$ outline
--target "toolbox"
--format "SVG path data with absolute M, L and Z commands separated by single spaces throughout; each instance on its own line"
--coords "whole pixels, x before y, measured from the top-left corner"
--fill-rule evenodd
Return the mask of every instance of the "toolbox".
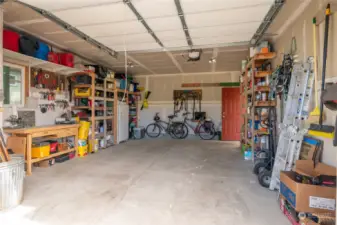
M 48 142 L 41 142 L 39 143 L 33 143 L 32 150 L 32 158 L 40 158 L 45 157 L 50 155 L 50 143 Z

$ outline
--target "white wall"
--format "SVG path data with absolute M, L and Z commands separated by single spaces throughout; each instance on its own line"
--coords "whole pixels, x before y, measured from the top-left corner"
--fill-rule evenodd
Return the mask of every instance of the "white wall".
M 145 127 L 149 124 L 153 122 L 154 115 L 158 112 L 162 120 L 167 121 L 168 121 L 167 115 L 173 115 L 174 108 L 173 104 L 173 100 L 172 102 L 149 102 L 149 108 L 147 109 L 140 110 L 140 113 L 139 126 L 143 126 Z M 206 112 L 208 117 L 212 119 L 217 129 L 218 126 L 221 122 L 221 102 L 217 102 L 215 101 L 213 102 L 202 102 L 201 109 Z M 183 120 L 183 118 L 179 112 L 178 116 L 175 120 L 179 121 Z M 193 131 L 190 130 L 190 134 L 193 134 Z M 189 109 L 191 109 L 191 105 L 190 104 Z
M 240 72 L 238 71 L 229 71 L 227 72 L 203 73 L 181 74 L 153 75 L 143 75 L 135 77 L 136 81 L 140 83 L 140 86 L 152 92 L 149 99 L 149 108 L 140 111 L 140 116 L 139 125 L 146 127 L 148 124 L 153 122 L 153 118 L 156 112 L 159 112 L 161 119 L 167 121 L 167 116 L 173 114 L 174 109 L 173 100 L 173 90 L 183 90 L 202 89 L 202 94 L 201 111 L 206 112 L 207 116 L 212 118 L 217 128 L 221 121 L 221 91 L 222 87 L 186 88 L 180 87 L 184 83 L 198 83 L 235 82 L 239 82 Z M 182 120 L 182 116 L 176 119 L 178 120 Z M 191 113 L 191 106 L 189 106 L 189 110 Z M 196 103 L 196 107 L 198 110 L 198 106 Z
M 319 17 L 319 25 L 317 29 L 317 34 L 318 71 L 318 79 L 321 80 L 322 70 L 322 59 L 323 39 L 324 21 L 322 21 L 324 14 L 324 10 L 326 6 L 325 1 L 312 0 L 308 6 L 300 16 L 281 34 L 273 41 L 274 47 L 278 57 L 273 61 L 274 67 L 282 62 L 283 53 L 289 53 L 292 38 L 295 37 L 297 44 L 297 50 L 296 54 L 299 56 L 299 60 L 304 60 L 309 56 L 313 56 L 313 32 L 312 19 L 315 15 Z M 327 64 L 327 78 L 326 82 L 333 81 L 337 82 L 337 65 L 336 61 L 337 57 L 337 14 L 333 13 L 331 16 L 328 57 Z M 324 142 L 324 147 L 322 161 L 324 163 L 337 167 L 337 147 L 332 146 L 332 139 L 321 138 Z M 326 115 L 326 120 L 323 124 L 335 126 L 335 123 L 337 112 L 332 111 L 325 108 L 324 111 Z M 314 107 L 313 100 L 311 107 Z M 319 89 L 320 91 L 320 84 Z

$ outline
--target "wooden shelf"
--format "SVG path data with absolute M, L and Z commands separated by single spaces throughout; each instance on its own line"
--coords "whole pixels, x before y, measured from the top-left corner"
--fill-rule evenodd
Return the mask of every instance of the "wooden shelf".
M 90 97 L 85 97 L 73 96 L 74 99 L 90 99 Z
M 104 107 L 96 107 L 95 105 L 94 109 L 95 111 L 100 110 L 106 110 L 106 108 Z
M 115 89 L 107 88 L 106 87 L 106 92 L 115 92 Z
M 112 101 L 113 103 L 114 99 L 112 98 L 106 98 L 106 101 Z
M 80 109 L 92 109 L 88 106 L 73 106 L 72 108 L 73 110 Z
M 38 162 L 41 161 L 55 157 L 65 154 L 75 151 L 75 148 L 71 148 L 71 149 L 64 151 L 51 154 L 48 156 L 40 158 L 36 158 L 32 159 L 32 163 Z
M 128 92 L 129 95 L 140 95 L 142 93 L 140 92 Z
M 91 88 L 91 85 L 89 84 L 78 84 L 80 85 L 75 85 L 74 88 Z
M 95 90 L 104 91 L 104 88 L 103 87 L 99 87 L 95 86 Z
M 104 120 L 113 119 L 113 116 L 95 116 L 95 120 L 100 121 Z M 88 119 L 91 120 L 91 118 Z
M 274 52 L 270 52 L 268 53 L 261 53 L 255 54 L 255 56 L 251 58 L 251 59 L 248 63 L 246 67 L 246 69 L 249 69 L 252 65 L 254 60 L 255 61 L 264 60 L 268 60 L 272 59 L 276 57 L 276 53 Z
M 269 135 L 269 133 L 270 132 L 266 131 L 255 130 L 254 133 L 256 135 Z
M 255 101 L 254 105 L 256 106 L 254 107 L 272 107 L 276 106 L 276 101 Z
M 95 133 L 95 138 L 100 138 L 104 137 L 104 133 Z
M 16 52 L 7 49 L 3 49 L 3 60 L 6 62 L 28 66 L 40 68 L 44 70 L 52 72 L 56 72 L 59 74 L 65 75 L 69 75 L 78 72 L 84 72 L 78 69 L 74 68 L 73 68 L 43 60 L 33 57 L 29 56 Z
M 257 71 L 255 75 L 255 78 L 263 78 L 268 76 L 272 74 L 272 71 Z
M 95 120 L 100 121 L 105 119 L 105 117 L 103 116 L 95 116 Z M 90 120 L 91 120 L 91 119 L 90 118 Z
M 102 100 L 102 101 L 106 99 L 103 97 L 96 97 L 95 95 L 94 99 L 97 100 Z M 92 99 L 92 97 L 89 97 L 89 99 Z
M 255 91 L 264 92 L 269 92 L 270 91 L 270 87 L 268 86 L 256 86 L 255 89 Z

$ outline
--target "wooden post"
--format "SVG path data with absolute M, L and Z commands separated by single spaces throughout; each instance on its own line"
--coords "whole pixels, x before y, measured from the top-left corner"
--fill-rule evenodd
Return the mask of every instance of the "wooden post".
M 252 150 L 252 156 L 253 164 L 255 161 L 254 153 L 255 151 L 255 145 L 254 141 L 255 137 L 255 103 L 254 105 L 255 99 L 255 74 L 256 66 L 254 58 L 253 57 L 252 68 L 252 75 L 251 80 L 252 84 L 251 91 L 252 95 L 251 99 L 252 103 L 252 109 L 251 113 L 252 125 L 251 132 L 252 130 L 252 141 L 251 139 L 252 146 L 251 144 Z
M 95 128 L 96 124 L 95 117 L 95 80 L 96 76 L 95 73 L 90 73 L 91 77 L 91 111 L 91 134 L 92 132 L 91 139 L 92 147 L 91 152 L 94 152 L 95 144 Z
M 113 121 L 114 125 L 113 129 L 114 137 L 114 144 L 117 145 L 118 137 L 117 138 L 118 134 L 118 109 L 117 111 L 118 103 L 118 91 L 116 88 L 114 91 L 114 110 L 113 108 L 114 112 Z
M 26 173 L 29 177 L 32 173 L 32 134 L 28 134 L 27 137 L 27 155 L 26 153 L 27 159 L 27 169 Z

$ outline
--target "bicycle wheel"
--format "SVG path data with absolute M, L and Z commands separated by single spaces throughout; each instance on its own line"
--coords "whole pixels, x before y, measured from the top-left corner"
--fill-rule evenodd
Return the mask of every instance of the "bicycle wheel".
M 211 124 L 205 124 L 205 123 L 201 125 L 199 129 L 199 132 L 198 132 L 201 139 L 205 140 L 209 140 L 213 139 L 216 135 L 216 132 L 214 128 Z
M 176 138 L 181 139 L 185 139 L 187 137 L 188 133 L 188 128 L 185 123 L 178 122 L 173 125 L 172 133 Z
M 154 123 L 150 124 L 146 127 L 146 132 L 147 136 L 151 137 L 152 138 L 157 138 L 161 133 L 161 128 L 158 124 Z

